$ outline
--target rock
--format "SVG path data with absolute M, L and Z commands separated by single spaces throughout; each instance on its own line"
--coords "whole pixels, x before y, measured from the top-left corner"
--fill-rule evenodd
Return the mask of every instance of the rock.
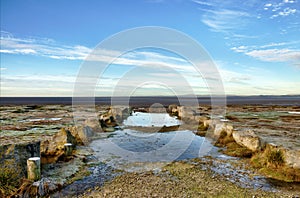
M 74 126 L 70 127 L 66 127 L 65 129 L 69 131 L 76 140 L 76 143 L 80 145 L 88 144 L 91 140 L 91 139 L 94 135 L 94 133 L 91 127 L 87 126 L 83 127 L 84 126 Z M 71 143 L 73 142 L 69 142 L 67 143 Z
M 286 150 L 283 152 L 286 165 L 292 168 L 296 169 L 300 169 L 300 150 Z
M 199 120 L 198 131 L 204 131 L 209 130 L 207 129 L 211 126 L 212 122 L 213 121 L 209 120 L 205 117 L 201 117 Z
M 160 128 L 158 132 L 164 132 L 177 131 L 179 129 L 180 125 L 169 126 L 165 126 L 165 124 L 161 129 Z
M 111 126 L 108 126 L 104 120 L 100 119 L 100 124 L 103 131 L 104 132 L 114 132 L 115 130 L 115 128 Z
M 118 122 L 119 123 L 121 123 L 130 116 L 131 112 L 131 111 L 128 107 L 118 106 L 112 106 L 114 107 L 110 107 L 109 111 L 107 113 L 100 115 L 100 117 L 99 122 L 103 132 L 111 132 L 115 131 L 115 127 L 119 126 Z
M 214 136 L 219 137 L 223 134 L 222 133 L 226 134 L 227 137 L 228 135 L 228 137 L 232 135 L 233 131 L 233 126 L 228 124 L 222 123 L 218 123 L 215 125 L 214 132 Z
M 195 108 L 197 107 L 187 106 L 179 106 L 177 107 L 178 111 L 178 117 L 184 120 L 189 119 L 198 121 L 200 117 L 200 114 L 199 109 Z
M 125 106 L 111 106 L 109 111 L 108 112 L 109 117 L 112 116 L 115 118 L 118 123 L 121 123 L 131 115 L 131 109 Z
M 53 163 L 57 161 L 59 157 L 63 155 L 64 153 L 64 145 L 67 143 L 71 143 L 74 147 L 77 145 L 77 141 L 75 137 L 72 135 L 70 131 L 65 129 L 66 128 L 62 128 L 59 132 L 54 135 L 50 140 L 46 140 L 41 142 L 41 152 L 42 160 L 41 158 L 42 164 L 49 163 Z
M 176 104 L 172 104 L 168 106 L 168 112 L 169 114 L 178 116 L 178 106 Z
M 101 125 L 100 127 L 99 119 L 93 118 L 88 118 L 87 120 L 86 118 L 84 125 L 89 127 L 95 132 L 102 132 Z
M 24 198 L 41 197 L 45 197 L 50 194 L 62 188 L 62 185 L 51 180 L 47 178 L 42 178 L 40 181 L 32 182 L 28 180 L 25 180 L 21 186 L 11 197 L 20 197 Z
M 264 147 L 265 146 L 263 142 L 253 131 L 249 130 L 247 131 L 233 131 L 232 135 L 236 143 L 247 148 L 252 151 L 255 152 L 262 150 Z
M 53 182 L 53 181 L 47 178 L 42 178 L 40 181 L 36 182 L 33 183 L 33 187 L 34 185 L 37 189 L 37 194 L 39 197 L 43 197 L 50 194 L 51 193 L 56 191 L 61 188 L 61 184 Z

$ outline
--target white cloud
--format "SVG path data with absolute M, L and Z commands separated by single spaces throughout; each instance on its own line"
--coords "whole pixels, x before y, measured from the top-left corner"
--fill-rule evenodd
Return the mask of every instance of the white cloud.
M 248 47 L 246 46 L 240 46 L 236 47 L 233 47 L 230 49 L 236 52 L 243 52 L 247 51 Z
M 172 78 L 172 74 L 160 73 L 163 70 L 178 73 L 175 77 L 181 76 L 188 78 L 198 73 L 193 66 L 186 60 L 180 57 L 168 55 L 161 53 L 149 51 L 133 51 L 119 56 L 121 52 L 103 49 L 96 49 L 89 57 L 88 54 L 92 51 L 88 48 L 83 46 L 72 46 L 60 45 L 56 42 L 52 40 L 34 39 L 23 39 L 15 38 L 11 37 L 1 37 L 1 53 L 5 53 L 29 55 L 40 56 L 55 59 L 80 60 L 88 57 L 87 61 L 99 61 L 107 63 L 111 63 L 116 66 L 124 66 L 121 72 L 114 72 L 114 79 L 101 79 L 100 86 L 102 92 L 105 88 L 104 94 L 110 95 L 113 89 L 112 89 L 124 73 L 127 65 L 129 69 L 134 66 L 143 70 L 152 71 L 152 77 L 150 79 L 159 81 L 161 79 L 167 80 L 172 86 L 180 88 L 184 92 L 189 91 L 185 87 L 181 86 L 180 82 L 176 82 L 176 78 Z M 40 95 L 50 95 L 43 91 L 46 90 L 51 91 L 55 86 L 59 90 L 63 90 L 67 93 L 63 94 L 57 90 L 57 95 L 68 95 L 72 92 L 76 77 L 59 75 L 54 76 L 48 75 L 30 75 L 10 76 L 6 75 L 1 78 L 1 89 L 3 94 L 7 95 L 20 95 L 33 96 L 37 94 L 36 90 L 41 89 Z M 209 73 L 210 70 L 211 62 L 201 62 L 202 69 Z M 89 82 L 96 77 L 85 76 L 87 79 L 84 78 L 84 82 Z M 130 85 L 136 85 L 135 83 L 130 81 L 133 84 L 125 85 L 124 89 Z M 140 72 L 136 77 L 141 78 Z M 217 74 L 211 73 L 212 78 Z M 103 73 L 110 78 L 110 74 Z M 26 90 L 26 94 L 24 94 L 24 90 Z
M 187 61 L 181 58 L 159 54 L 159 53 L 143 51 L 131 52 L 126 54 L 119 57 L 120 53 L 121 52 L 103 49 L 96 49 L 93 51 L 89 48 L 84 46 L 78 45 L 73 46 L 61 45 L 54 41 L 49 39 L 28 39 L 14 38 L 10 33 L 8 37 L 8 33 L 1 37 L 1 53 L 11 54 L 32 55 L 46 57 L 48 58 L 62 60 L 60 59 L 71 60 L 78 60 L 99 61 L 109 63 L 114 60 L 114 64 L 131 66 L 146 67 L 158 67 L 156 68 L 165 67 L 171 68 L 183 72 L 194 72 L 191 67 L 192 67 Z
M 214 4 L 204 1 L 196 0 L 192 0 L 193 2 L 198 4 L 207 6 L 211 6 Z
M 293 0 L 283 0 L 284 3 L 295 3 L 297 1 Z
M 0 71 L 8 70 L 6 69 L 8 68 L 1 67 L 0 66 Z
M 284 10 L 279 12 L 278 15 L 282 16 L 286 16 L 296 13 L 296 9 L 286 8 Z
M 31 55 L 41 56 L 56 59 L 80 60 L 84 60 L 91 51 L 91 49 L 84 46 L 76 45 L 74 46 L 62 45 L 50 39 L 40 39 L 42 38 L 28 39 L 15 38 L 10 34 L 6 33 L 1 35 L 1 48 L 0 53 L 12 54 Z
M 298 50 L 294 50 L 283 48 L 285 49 L 273 49 L 259 50 L 255 50 L 244 53 L 247 55 L 258 59 L 263 61 L 274 62 L 292 62 L 297 65 L 300 64 L 300 51 Z
M 38 53 L 34 50 L 32 49 L 28 49 L 24 48 L 26 49 L 6 49 L 2 50 L 1 48 L 0 53 L 15 54 L 36 54 Z
M 56 76 L 52 75 L 17 75 L 13 76 L 9 75 L 1 75 L 1 95 L 4 96 L 72 96 L 72 93 L 75 80 L 75 76 L 57 75 Z
M 34 82 L 32 81 L 39 82 L 44 82 L 48 83 L 53 82 L 61 82 L 70 83 L 74 83 L 75 81 L 76 76 L 60 75 L 42 75 L 38 74 L 40 75 L 16 75 L 12 76 L 12 75 L 3 76 L 1 80 L 1 81 L 6 82 L 19 81 L 23 81 Z
M 242 53 L 249 56 L 263 61 L 272 62 L 286 62 L 290 63 L 295 66 L 300 68 L 300 50 L 296 49 L 295 48 L 296 44 L 300 42 L 298 41 L 294 41 L 292 42 L 288 42 L 272 43 L 260 46 L 241 46 L 233 47 L 230 49 L 236 52 L 241 53 Z M 283 48 L 278 48 L 278 47 L 282 47 Z
M 287 7 L 288 5 L 286 4 L 290 4 L 290 6 L 294 6 L 292 4 L 296 2 L 292 0 L 285 0 L 279 3 L 275 3 L 271 4 L 272 3 L 266 4 L 265 3 L 264 10 L 269 10 L 269 7 L 272 12 L 272 14 L 270 18 L 273 19 L 277 17 L 287 17 L 287 16 L 295 14 L 297 11 L 297 9 L 295 8 Z

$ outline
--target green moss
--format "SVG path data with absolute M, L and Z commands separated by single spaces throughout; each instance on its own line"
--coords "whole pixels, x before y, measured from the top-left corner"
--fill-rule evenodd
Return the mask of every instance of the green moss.
M 241 157 L 251 157 L 253 153 L 251 153 L 253 152 L 245 147 L 243 147 L 234 142 L 231 142 L 226 145 L 226 149 L 222 152 L 225 154 L 230 155 L 228 156 Z
M 91 173 L 88 169 L 87 167 L 82 167 L 81 169 L 68 179 L 67 184 L 70 184 L 78 180 L 80 180 L 84 178 L 85 177 L 89 176 Z

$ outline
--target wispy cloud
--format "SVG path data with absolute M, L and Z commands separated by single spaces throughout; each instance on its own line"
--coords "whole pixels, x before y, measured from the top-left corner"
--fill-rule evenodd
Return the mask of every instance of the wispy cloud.
M 72 96 L 72 93 L 75 80 L 75 76 L 57 75 L 56 76 L 50 75 L 1 75 L 1 95 L 4 96 L 62 96 Z
M 260 46 L 244 46 L 232 47 L 231 50 L 232 50 L 239 53 L 244 53 L 244 54 L 262 61 L 271 62 L 287 62 L 299 68 L 300 68 L 300 50 L 290 47 L 292 43 L 293 44 L 297 43 L 297 41 L 293 41 L 293 42 L 272 43 Z M 278 48 L 278 47 L 282 47 L 283 48 Z
M 192 0 L 193 2 L 201 5 L 209 6 L 213 6 L 215 4 L 211 3 L 210 3 L 206 1 L 196 0 Z
M 247 52 L 245 54 L 252 57 L 259 59 L 263 61 L 274 62 L 291 62 L 300 68 L 300 50 L 294 50 L 283 48 L 285 49 L 273 49 L 259 50 L 255 50 Z
M 32 38 L 16 38 L 6 32 L 2 33 L 1 31 L 1 48 L 0 53 L 11 54 L 32 55 L 41 56 L 54 59 L 82 60 L 84 60 L 91 51 L 91 49 L 87 47 L 79 45 L 69 46 L 71 45 L 62 45 L 50 39 Z
M 6 32 L 1 35 L 1 46 L 0 53 L 8 54 L 25 55 L 31 55 L 44 57 L 54 59 L 76 60 L 99 61 L 107 63 L 111 63 L 112 60 L 114 60 L 113 64 L 123 65 L 127 66 L 146 67 L 154 67 L 159 68 L 163 67 L 172 68 L 182 72 L 195 72 L 192 67 L 185 59 L 177 57 L 162 54 L 154 52 L 142 51 L 136 51 L 130 52 L 118 57 L 121 53 L 117 51 L 108 50 L 104 49 L 96 49 L 92 51 L 92 49 L 81 45 L 67 46 L 69 45 L 62 45 L 55 41 L 51 39 L 46 39 L 36 38 L 32 39 L 16 38 Z
M 211 28 L 211 30 L 218 32 L 226 32 L 235 30 L 241 28 L 242 24 L 246 24 L 245 23 L 246 18 L 250 16 L 248 13 L 241 11 L 232 10 L 226 9 L 222 9 L 218 10 L 210 10 L 206 12 L 207 13 L 203 15 L 202 22 L 206 25 Z
M 200 74 L 197 78 L 193 77 L 198 72 L 190 62 L 176 55 L 171 55 L 168 53 L 157 52 L 152 50 L 138 50 L 123 54 L 118 51 L 103 49 L 96 49 L 92 51 L 90 48 L 81 45 L 73 46 L 61 45 L 57 42 L 53 40 L 43 39 L 32 39 L 16 38 L 11 35 L 1 37 L 1 53 L 5 53 L 18 55 L 37 56 L 53 59 L 80 60 L 102 62 L 109 64 L 113 67 L 122 67 L 121 71 L 112 73 L 108 72 L 103 74 L 104 78 L 94 80 L 100 80 L 100 86 L 104 94 L 110 95 L 115 85 L 126 75 L 130 72 L 133 67 L 140 69 L 130 77 L 130 81 L 126 80 L 121 90 L 132 89 L 136 84 L 139 79 L 146 79 L 165 82 L 172 87 L 180 89 L 184 93 L 188 92 L 188 87 L 183 85 L 178 79 L 181 78 L 191 82 L 191 87 L 196 87 L 200 85 L 195 80 L 204 81 Z M 46 75 L 39 75 L 33 74 L 21 75 L 16 75 L 6 74 L 1 80 L 1 90 L 7 95 L 13 95 L 13 89 L 17 93 L 25 93 L 20 87 L 24 86 L 29 94 L 31 88 L 33 94 L 39 88 L 45 90 L 51 90 L 55 87 L 66 91 L 66 94 L 70 94 L 73 90 L 73 86 L 76 80 L 76 76 Z M 208 75 L 204 76 L 209 80 L 209 78 L 215 78 L 216 73 L 210 71 L 212 62 L 204 61 L 195 64 L 201 65 L 203 71 Z M 95 78 L 94 76 L 84 76 L 84 82 L 89 82 Z M 43 93 L 40 95 L 47 95 L 47 93 Z M 132 81 L 133 78 L 137 81 Z

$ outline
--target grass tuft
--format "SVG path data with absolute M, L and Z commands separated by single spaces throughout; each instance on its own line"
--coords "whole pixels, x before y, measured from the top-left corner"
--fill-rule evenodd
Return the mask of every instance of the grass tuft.
M 253 167 L 259 169 L 259 172 L 264 175 L 271 178 L 287 182 L 300 182 L 300 170 L 292 168 L 286 165 L 285 164 L 284 154 L 283 151 L 277 148 L 273 148 L 267 147 L 264 152 L 260 153 L 256 153 L 251 159 L 251 163 Z
M 283 166 L 285 162 L 284 157 L 284 156 L 281 150 L 270 150 L 270 151 L 266 153 L 267 165 L 270 166 L 279 167 Z

